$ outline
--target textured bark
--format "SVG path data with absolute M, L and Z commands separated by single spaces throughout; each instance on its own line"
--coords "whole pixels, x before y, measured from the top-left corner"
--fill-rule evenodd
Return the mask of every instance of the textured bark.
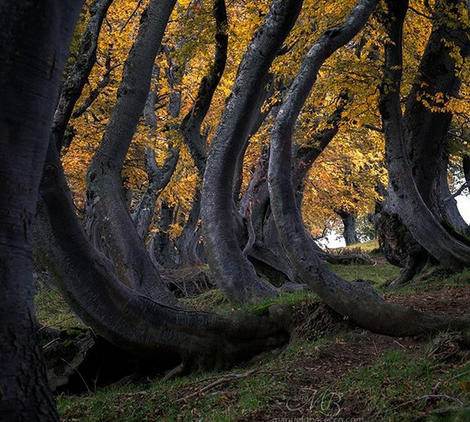
M 386 139 L 386 155 L 391 187 L 396 195 L 398 213 L 402 221 L 418 243 L 422 246 L 443 265 L 453 269 L 461 268 L 470 264 L 470 248 L 452 235 L 441 223 L 438 216 L 433 212 L 433 207 L 431 202 L 426 203 L 424 199 L 430 200 L 431 192 L 421 194 L 415 181 L 412 169 L 412 165 L 407 158 L 407 147 L 416 137 L 411 138 L 410 130 L 404 126 L 400 103 L 400 86 L 402 71 L 402 29 L 388 20 L 386 24 L 391 42 L 386 44 L 386 58 L 383 83 L 381 87 L 380 107 Z M 398 3 L 400 7 L 406 10 L 407 4 Z
M 128 149 L 140 117 L 143 111 L 149 90 L 154 60 L 160 49 L 162 37 L 176 0 L 152 0 L 142 16 L 140 29 L 136 40 L 125 63 L 121 85 L 118 91 L 118 98 L 102 140 L 89 167 L 87 175 L 87 200 L 88 232 L 96 245 L 102 248 L 115 264 L 121 281 L 148 296 L 166 303 L 174 303 L 175 299 L 167 290 L 142 241 L 133 224 L 130 213 L 123 197 L 121 172 Z
M 343 223 L 343 237 L 345 241 L 346 247 L 360 242 L 357 236 L 356 229 L 356 217 L 351 213 L 339 209 L 334 211 L 340 216 Z
M 201 130 L 203 122 L 207 114 L 215 92 L 224 72 L 227 58 L 228 44 L 228 35 L 227 31 L 228 25 L 225 0 L 214 0 L 213 13 L 216 26 L 214 60 L 206 75 L 201 80 L 195 102 L 182 121 L 180 128 L 197 170 L 199 178 L 195 192 L 189 217 L 184 227 L 181 235 L 175 242 L 179 258 L 179 263 L 184 266 L 201 264 L 204 260 L 204 252 L 202 246 L 199 222 L 201 203 L 201 185 L 206 165 L 207 153 L 207 137 Z
M 181 130 L 193 160 L 198 170 L 201 181 L 205 172 L 207 143 L 204 136 L 201 132 L 201 127 L 209 109 L 214 94 L 224 72 L 227 58 L 228 42 L 228 26 L 225 0 L 214 0 L 213 14 L 215 19 L 216 27 L 214 61 L 206 76 L 203 77 L 199 86 L 197 97 L 193 106 L 184 118 L 181 126 Z
M 271 149 L 269 169 L 269 184 L 272 208 L 281 239 L 289 257 L 304 281 L 330 306 L 341 314 L 350 318 L 359 325 L 377 332 L 392 335 L 409 335 L 452 327 L 468 327 L 470 321 L 469 317 L 455 318 L 425 314 L 410 308 L 394 305 L 386 302 L 365 282 L 348 282 L 331 273 L 326 266 L 315 254 L 311 238 L 306 234 L 296 202 L 291 179 L 291 143 L 295 122 L 316 78 L 319 69 L 323 62 L 337 49 L 348 42 L 364 25 L 377 4 L 378 0 L 360 0 L 342 25 L 325 32 L 310 50 L 303 62 L 298 74 L 276 119 L 271 137 Z
M 161 352 L 179 354 L 186 365 L 203 364 L 213 367 L 225 367 L 266 349 L 279 346 L 288 340 L 286 332 L 269 318 L 263 318 L 235 312 L 225 316 L 193 311 L 158 303 L 128 287 L 118 279 L 118 274 L 110 261 L 102 254 L 91 246 L 74 212 L 70 191 L 67 186 L 61 165 L 54 150 L 49 148 L 48 159 L 43 178 L 37 217 L 38 221 L 36 237 L 41 254 L 48 263 L 49 268 L 61 293 L 78 316 L 96 332 L 118 347 L 133 353 L 161 359 Z
M 133 210 L 131 215 L 139 235 L 144 241 L 147 237 L 155 212 L 156 203 L 157 199 L 168 184 L 175 171 L 179 158 L 179 149 L 172 147 L 171 142 L 169 153 L 162 166 L 158 166 L 156 162 L 155 151 L 151 148 L 147 147 L 145 150 L 145 167 L 148 178 L 148 186 L 145 192 L 141 196 Z M 155 109 L 157 102 L 158 88 L 150 89 L 145 105 L 143 113 L 145 122 L 150 131 L 149 135 L 150 139 L 156 142 L 157 123 L 157 117 L 155 113 Z M 179 115 L 179 110 L 170 102 L 169 107 L 175 116 L 172 117 Z M 154 78 L 158 81 L 159 75 L 159 69 L 155 67 L 153 71 Z
M 435 111 L 443 106 L 434 100 L 436 93 L 443 93 L 445 100 L 458 94 L 461 82 L 457 75 L 455 62 L 452 51 L 448 46 L 449 42 L 459 48 L 464 56 L 469 54 L 470 45 L 464 28 L 450 16 L 448 11 L 463 2 L 459 0 L 436 2 L 434 13 L 436 18 L 411 91 L 407 98 L 403 126 L 406 134 L 403 140 L 416 187 L 422 199 L 434 216 L 450 234 L 459 236 L 461 240 L 466 240 L 459 235 L 467 230 L 467 225 L 462 218 L 450 193 L 447 183 L 447 166 L 448 158 L 445 149 L 447 136 L 453 114 L 442 110 Z M 381 231 L 381 243 L 390 252 L 396 244 L 400 247 L 397 253 L 403 256 L 404 269 L 398 281 L 404 283 L 431 262 L 435 261 L 431 253 L 421 239 L 410 233 L 400 213 L 400 196 L 389 192 L 396 202 L 393 206 L 395 215 L 389 211 L 380 217 Z M 397 234 L 385 233 L 384 229 L 390 229 L 397 227 Z M 421 100 L 423 97 L 435 110 L 430 110 Z M 390 239 L 395 241 L 389 244 L 385 242 Z M 405 243 L 396 240 L 408 239 Z M 408 255 L 403 255 L 405 250 L 409 251 Z M 416 217 L 420 212 L 415 209 Z M 394 189 L 391 183 L 389 190 Z M 428 243 L 434 239 L 429 238 Z M 436 251 L 433 256 L 437 258 Z M 452 265 L 449 260 L 448 265 Z
M 447 171 L 449 160 L 449 156 L 444 153 L 444 157 L 441 161 L 439 184 L 438 206 L 439 211 L 439 215 L 441 215 L 444 222 L 446 222 L 454 229 L 458 232 L 464 234 L 469 234 L 470 229 L 469 226 L 463 218 L 457 206 L 457 202 L 454 196 L 449 189 L 448 180 L 448 171 Z
M 68 46 L 82 2 L 66 0 L 48 0 L 32 2 L 22 2 L 6 0 L 0 3 L 0 137 L 0 176 L 2 183 L 0 194 L 0 284 L 2 288 L 0 311 L 0 419 L 7 421 L 58 421 L 54 400 L 49 389 L 38 339 L 33 303 L 31 233 L 31 225 L 35 211 L 39 182 L 43 166 L 54 110 L 57 100 L 59 83 L 65 60 Z
M 302 2 L 290 0 L 275 0 L 263 23 L 251 42 L 241 62 L 233 89 L 220 121 L 213 140 L 203 182 L 202 203 L 202 218 L 205 237 L 205 245 L 210 265 L 226 297 L 235 302 L 246 302 L 273 295 L 275 291 L 259 280 L 254 269 L 240 249 L 235 230 L 233 211 L 233 189 L 236 166 L 247 137 L 253 124 L 252 120 L 258 100 L 262 94 L 269 68 L 275 56 L 298 16 Z
M 179 159 L 179 150 L 172 148 L 168 156 L 162 166 L 158 166 L 156 162 L 155 151 L 150 148 L 146 148 L 145 153 L 145 167 L 149 180 L 149 184 L 146 190 L 137 203 L 132 213 L 132 217 L 138 233 L 142 240 L 145 240 L 149 232 L 152 221 L 154 216 L 156 203 L 157 199 L 170 181 Z
M 64 135 L 75 105 L 78 100 L 87 81 L 90 73 L 96 61 L 96 54 L 99 34 L 103 22 L 112 0 L 94 0 L 89 8 L 90 16 L 80 42 L 77 55 L 77 59 L 71 69 L 67 78 L 61 87 L 61 91 L 54 117 L 52 128 L 52 140 L 59 150 L 63 147 Z

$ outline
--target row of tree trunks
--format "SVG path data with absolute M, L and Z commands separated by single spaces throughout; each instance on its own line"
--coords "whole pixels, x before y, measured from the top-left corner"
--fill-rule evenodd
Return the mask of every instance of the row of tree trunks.
M 275 122 L 271 137 L 271 149 L 268 179 L 273 213 L 283 244 L 291 261 L 304 281 L 330 306 L 341 314 L 350 318 L 359 325 L 380 333 L 392 335 L 408 335 L 454 327 L 467 327 L 470 323 L 470 317 L 454 318 L 426 314 L 410 308 L 398 306 L 385 302 L 367 283 L 361 282 L 349 283 L 330 272 L 324 263 L 318 258 L 312 245 L 312 241 L 305 231 L 295 197 L 291 179 L 291 143 L 295 123 L 303 105 L 309 94 L 321 65 L 334 51 L 351 40 L 361 29 L 377 5 L 378 0 L 360 0 L 342 25 L 326 31 L 310 50 L 303 62 L 300 69 Z M 403 19 L 404 14 L 393 16 L 393 27 L 397 37 L 392 38 L 393 44 L 400 52 Z M 391 15 L 395 6 L 388 4 Z M 387 51 L 388 60 L 391 54 Z M 388 43 L 387 50 L 392 47 Z M 387 61 L 387 66 L 393 64 Z M 394 62 L 394 67 L 400 63 Z
M 263 23 L 252 40 L 241 62 L 233 88 L 213 139 L 204 176 L 202 195 L 202 218 L 205 237 L 205 246 L 209 263 L 225 296 L 234 302 L 247 302 L 276 295 L 275 290 L 264 283 L 257 276 L 255 270 L 240 248 L 236 233 L 236 223 L 234 217 L 233 189 L 237 166 L 247 138 L 253 125 L 253 118 L 259 106 L 259 100 L 263 93 L 267 78 L 269 67 L 295 22 L 302 5 L 302 1 L 284 0 L 274 0 L 272 5 Z
M 152 0 L 142 16 L 140 28 L 137 37 L 124 66 L 122 81 L 118 92 L 117 101 L 102 140 L 87 171 L 87 230 L 95 246 L 104 251 L 113 261 L 121 281 L 148 296 L 164 303 L 175 303 L 175 299 L 167 289 L 151 259 L 132 221 L 129 209 L 124 199 L 121 173 L 126 155 L 137 125 L 142 114 L 150 88 L 153 67 L 156 56 L 160 50 L 162 38 L 176 0 Z
M 288 340 L 288 333 L 271 318 L 261 318 L 242 313 L 235 313 L 225 316 L 193 311 L 156 302 L 123 284 L 112 262 L 92 246 L 74 212 L 71 196 L 57 155 L 53 149 L 49 148 L 45 173 L 42 180 L 41 195 L 38 206 L 38 220 L 36 238 L 40 240 L 38 248 L 47 261 L 60 292 L 80 318 L 96 332 L 117 346 L 132 353 L 153 356 L 158 360 L 165 353 L 178 353 L 188 368 L 192 365 L 208 365 L 212 367 L 225 367 L 268 348 L 279 346 Z
M 277 286 L 282 285 L 285 281 L 296 283 L 301 281 L 297 275 L 295 270 L 288 258 L 279 238 L 271 210 L 267 179 L 269 151 L 265 149 L 257 163 L 248 186 L 239 204 L 238 210 L 244 217 L 246 227 L 252 227 L 253 235 L 253 241 L 246 240 L 245 253 L 255 267 L 257 272 L 260 276 L 269 280 Z M 314 162 L 337 134 L 343 111 L 347 103 L 347 96 L 342 96 L 338 101 L 337 109 L 327 118 L 327 128 L 316 132 L 309 144 L 302 147 L 294 146 L 292 151 L 293 159 L 293 165 L 292 169 L 296 191 L 297 205 L 301 207 L 305 179 Z M 328 261 L 332 260 L 336 262 L 334 256 L 330 256 L 318 247 L 317 252 L 322 258 Z
M 83 2 L 68 0 L 50 0 L 22 2 L 7 0 L 0 3 L 0 174 L 2 182 L 0 193 L 0 281 L 2 293 L 0 313 L 0 419 L 7 421 L 58 421 L 54 400 L 49 389 L 38 339 L 37 326 L 33 305 L 31 227 L 35 211 L 39 185 L 54 112 L 58 97 L 58 88 L 75 23 Z

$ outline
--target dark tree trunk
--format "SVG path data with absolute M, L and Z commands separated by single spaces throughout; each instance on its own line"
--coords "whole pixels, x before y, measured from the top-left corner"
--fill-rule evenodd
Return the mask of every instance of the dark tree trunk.
M 205 245 L 209 262 L 221 289 L 229 300 L 236 302 L 246 302 L 275 295 L 275 290 L 259 280 L 253 267 L 240 250 L 233 213 L 233 196 L 236 167 L 250 130 L 253 124 L 252 120 L 259 99 L 263 92 L 267 74 L 271 63 L 293 25 L 301 8 L 301 1 L 285 0 L 275 0 L 262 25 L 253 38 L 241 62 L 233 89 L 220 121 L 214 137 L 204 177 L 202 197 L 202 218 L 205 237 Z
M 464 155 L 462 159 L 462 166 L 465 180 L 468 186 L 468 190 L 470 191 L 470 155 Z
M 364 25 L 377 4 L 379 0 L 360 0 L 342 25 L 326 31 L 309 51 L 289 92 L 275 122 L 271 137 L 271 144 L 269 170 L 269 187 L 273 212 L 282 242 L 292 262 L 303 279 L 325 302 L 339 313 L 352 319 L 359 325 L 377 332 L 393 335 L 407 335 L 439 330 L 451 326 L 463 328 L 470 324 L 470 317 L 451 318 L 426 314 L 415 310 L 387 303 L 365 282 L 350 283 L 334 275 L 316 255 L 311 238 L 306 233 L 296 201 L 291 179 L 291 145 L 294 126 L 301 109 L 309 94 L 319 69 L 323 62 L 337 49 L 352 39 Z M 401 20 L 397 18 L 395 22 L 401 32 Z
M 454 237 L 442 223 L 442 219 L 437 210 L 433 198 L 436 171 L 434 161 L 435 157 L 430 158 L 429 169 L 423 169 L 422 165 L 416 166 L 415 159 L 425 160 L 427 152 L 420 150 L 420 138 L 422 130 L 434 141 L 433 134 L 428 131 L 433 128 L 439 134 L 442 128 L 434 125 L 448 121 L 441 114 L 422 109 L 423 105 L 407 104 L 406 125 L 403 121 L 400 103 L 400 91 L 402 56 L 401 46 L 402 38 L 401 29 L 388 21 L 386 25 L 394 42 L 399 42 L 397 47 L 390 43 L 386 45 L 386 63 L 384 80 L 381 90 L 380 108 L 386 139 L 386 151 L 390 182 L 396 199 L 396 205 L 400 218 L 415 239 L 423 248 L 443 265 L 453 269 L 465 267 L 470 264 L 470 248 Z M 413 111 L 418 116 L 423 117 L 423 128 L 412 126 L 411 122 Z M 444 19 L 439 21 L 452 26 L 448 34 L 454 34 L 459 29 Z M 409 149 L 413 154 L 409 165 L 407 146 L 413 146 Z M 423 57 L 423 62 L 427 61 L 428 48 Z M 435 50 L 429 47 L 431 56 L 435 56 Z M 432 185 L 423 187 L 422 183 L 431 183 Z M 451 72 L 453 78 L 455 68 L 453 66 Z M 435 122 L 431 115 L 437 114 Z M 447 74 L 441 74 L 440 78 L 445 78 Z M 442 141 L 443 137 L 435 140 L 435 142 Z M 452 80 L 450 86 L 455 87 Z M 439 37 L 439 42 L 445 43 Z M 439 72 L 446 67 L 443 65 Z
M 459 233 L 468 234 L 470 228 L 463 218 L 457 206 L 457 202 L 454 197 L 449 188 L 448 181 L 448 174 L 447 167 L 448 169 L 449 158 L 447 154 L 445 154 L 441 162 L 438 197 L 437 199 L 438 203 L 439 213 L 442 217 L 442 220 Z
M 88 232 L 96 246 L 101 248 L 114 262 L 121 280 L 128 285 L 148 296 L 165 303 L 174 303 L 175 299 L 166 288 L 143 243 L 133 224 L 129 210 L 123 196 L 121 172 L 127 152 L 146 101 L 150 88 L 150 84 L 155 57 L 160 50 L 161 42 L 169 18 L 176 0 L 152 0 L 142 16 L 140 29 L 136 41 L 131 50 L 124 66 L 123 77 L 118 93 L 117 101 L 101 143 L 97 150 L 87 173 L 87 220 Z
M 142 240 L 145 241 L 149 232 L 155 212 L 156 203 L 157 199 L 168 184 L 176 169 L 179 158 L 179 149 L 172 147 L 171 141 L 169 153 L 162 166 L 157 166 L 154 148 L 147 147 L 144 154 L 145 158 L 145 167 L 148 178 L 148 186 L 146 190 L 139 199 L 131 214 L 138 233 Z M 149 91 L 143 112 L 145 123 L 149 128 L 149 138 L 156 144 L 157 124 L 157 117 L 155 113 L 155 109 L 157 101 L 159 70 L 156 66 L 152 72 L 157 82 L 157 87 Z M 173 96 L 173 101 L 170 101 L 169 109 L 174 112 L 170 114 L 176 118 L 179 114 L 179 107 L 174 106 L 175 96 Z M 177 99 L 177 105 L 181 102 Z
M 169 233 L 174 217 L 174 208 L 165 202 L 162 201 L 159 219 L 157 223 L 157 232 L 152 237 L 149 244 L 149 252 L 154 263 L 158 266 L 170 268 L 176 267 L 175 253 L 172 239 L 170 237 Z
M 89 9 L 90 15 L 88 22 L 81 39 L 77 54 L 77 59 L 70 70 L 69 75 L 62 86 L 52 126 L 52 140 L 59 150 L 62 148 L 64 141 L 64 135 L 75 105 L 78 100 L 87 81 L 91 71 L 96 61 L 96 54 L 99 34 L 103 21 L 113 0 L 94 0 Z
M 335 211 L 340 217 L 342 221 L 343 225 L 343 235 L 345 242 L 346 246 L 348 246 L 359 243 L 359 240 L 357 236 L 356 227 L 356 216 L 353 214 L 340 209 Z
M 146 190 L 139 200 L 132 212 L 132 217 L 138 233 L 143 241 L 147 238 L 155 212 L 155 208 L 157 199 L 161 193 L 169 183 L 174 172 L 179 158 L 179 150 L 172 148 L 170 153 L 161 167 L 156 164 L 155 150 L 146 147 L 145 154 L 145 163 L 146 171 L 149 180 L 149 184 Z
M 54 400 L 49 389 L 39 343 L 33 303 L 31 233 L 31 225 L 35 211 L 39 185 L 53 116 L 58 94 L 58 87 L 72 33 L 82 2 L 66 0 L 48 0 L 32 2 L 22 2 L 6 0 L 0 4 L 0 172 L 2 183 L 0 194 L 0 283 L 2 290 L 0 313 L 0 418 L 6 421 L 58 421 Z

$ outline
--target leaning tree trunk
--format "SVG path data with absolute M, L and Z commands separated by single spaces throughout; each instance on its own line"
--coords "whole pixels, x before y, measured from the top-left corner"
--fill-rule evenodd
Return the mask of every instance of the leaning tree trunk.
M 31 225 L 35 211 L 39 184 L 49 137 L 50 129 L 58 94 L 58 87 L 74 25 L 83 2 L 66 0 L 48 0 L 32 2 L 22 2 L 7 0 L 0 4 L 0 171 L 2 182 L 0 193 L 0 283 L 2 290 L 0 309 L 0 419 L 7 421 L 58 421 L 53 397 L 49 389 L 39 341 L 33 303 L 31 233 Z
M 350 318 L 359 325 L 377 332 L 392 335 L 411 335 L 453 327 L 469 327 L 470 317 L 453 318 L 422 313 L 411 308 L 394 305 L 386 302 L 365 282 L 348 282 L 331 273 L 326 266 L 316 255 L 310 238 L 305 231 L 296 201 L 291 178 L 291 144 L 295 124 L 302 107 L 306 100 L 322 63 L 337 49 L 352 39 L 364 25 L 377 4 L 379 0 L 360 0 L 342 25 L 325 32 L 310 50 L 303 62 L 300 69 L 275 122 L 271 137 L 271 149 L 269 171 L 269 186 L 273 212 L 280 235 L 289 257 L 301 276 L 318 295 L 330 306 L 341 314 Z M 398 27 L 397 32 L 401 34 L 404 12 L 402 16 L 394 18 L 394 25 Z M 401 47 L 400 38 L 392 40 Z
M 98 43 L 98 39 L 103 21 L 113 0 L 94 0 L 89 7 L 90 16 L 80 42 L 77 54 L 77 58 L 61 88 L 59 100 L 55 111 L 51 134 L 52 140 L 59 150 L 64 146 L 64 137 L 66 129 L 74 108 L 80 96 L 92 69 L 96 61 L 96 55 Z
M 240 249 L 235 229 L 233 197 L 233 188 L 237 162 L 253 123 L 252 119 L 258 99 L 262 94 L 267 73 L 274 58 L 293 25 L 301 8 L 301 1 L 287 0 L 275 0 L 262 25 L 253 38 L 241 62 L 235 83 L 213 139 L 204 177 L 202 197 L 202 218 L 205 237 L 205 245 L 210 265 L 215 274 L 221 289 L 227 298 L 235 302 L 246 302 L 275 295 L 275 290 L 259 280 L 254 269 Z
M 448 171 L 447 171 L 449 160 L 448 154 L 446 154 L 441 162 L 441 168 L 438 191 L 439 193 L 437 200 L 440 215 L 442 216 L 442 220 L 448 224 L 450 230 L 455 229 L 459 233 L 464 235 L 469 234 L 470 228 L 469 226 L 463 218 L 457 206 L 457 202 L 453 194 L 451 193 L 448 182 Z
M 154 216 L 157 199 L 168 184 L 176 169 L 179 158 L 179 149 L 173 147 L 171 141 L 169 144 L 169 153 L 161 167 L 156 162 L 155 150 L 151 147 L 145 148 L 144 159 L 145 157 L 145 168 L 148 178 L 148 187 L 139 199 L 137 203 L 132 211 L 131 216 L 140 237 L 145 242 L 149 232 Z M 143 114 L 145 123 L 149 129 L 149 138 L 156 147 L 157 123 L 157 117 L 155 112 L 155 108 L 157 104 L 158 82 L 160 72 L 158 68 L 154 67 L 153 73 L 157 83 L 155 89 L 150 89 L 144 108 Z M 177 117 L 180 106 L 176 107 L 172 104 L 174 100 L 170 102 L 169 108 L 177 115 L 171 117 Z M 179 99 L 176 104 L 180 104 Z
M 387 244 L 387 239 L 395 239 L 401 250 L 406 252 L 403 261 L 404 270 L 395 284 L 407 282 L 424 267 L 434 260 L 448 267 L 461 267 L 468 264 L 468 247 L 455 243 L 454 236 L 466 242 L 464 237 L 460 236 L 459 230 L 464 229 L 463 221 L 455 205 L 451 203 L 446 204 L 444 196 L 450 196 L 446 180 L 447 168 L 445 142 L 452 117 L 451 113 L 442 108 L 442 104 L 436 99 L 436 95 L 444 95 L 446 101 L 451 97 L 457 95 L 461 82 L 457 74 L 457 66 L 453 50 L 448 46 L 450 42 L 460 48 L 462 55 L 468 55 L 469 43 L 463 24 L 451 17 L 449 13 L 457 13 L 457 6 L 463 4 L 463 0 L 438 1 L 435 7 L 438 18 L 435 23 L 420 64 L 417 78 L 407 99 L 405 114 L 401 124 L 402 115 L 393 117 L 404 127 L 406 135 L 402 140 L 395 139 L 396 148 L 391 147 L 390 130 L 387 136 L 387 143 L 395 152 L 400 150 L 399 142 L 404 142 L 405 158 L 396 157 L 401 161 L 409 159 L 411 169 L 407 173 L 414 183 L 404 183 L 402 187 L 397 186 L 397 178 L 403 178 L 403 173 L 393 164 L 394 172 L 389 170 L 391 182 L 389 190 L 398 189 L 393 195 L 395 199 L 394 213 L 383 213 L 379 221 L 379 233 L 382 244 L 391 252 L 395 244 Z M 402 204 L 403 192 L 416 189 L 420 194 L 415 196 L 416 205 L 409 207 L 412 201 L 407 201 L 408 210 Z M 435 241 L 432 227 L 436 225 L 447 230 L 448 235 L 437 229 L 446 240 L 440 249 L 439 241 Z M 423 206 L 422 202 L 433 215 L 424 219 L 425 224 L 420 224 L 423 213 L 430 215 L 422 210 Z M 382 100 L 385 111 L 387 99 L 383 95 Z M 395 234 L 386 231 L 396 227 Z M 398 241 L 412 237 L 413 241 Z M 390 119 L 386 111 L 384 118 Z M 423 99 L 430 105 L 424 104 Z M 399 250 L 396 254 L 403 254 Z M 400 129 L 396 127 L 397 134 Z
M 142 17 L 139 32 L 124 67 L 122 82 L 118 92 L 117 102 L 101 142 L 94 156 L 87 173 L 87 203 L 88 231 L 95 245 L 100 246 L 114 262 L 121 280 L 128 285 L 153 298 L 168 303 L 174 303 L 175 299 L 169 292 L 162 280 L 133 224 L 128 207 L 124 201 L 121 172 L 127 152 L 144 107 L 149 90 L 153 67 L 155 58 L 160 49 L 162 37 L 176 0 L 152 0 Z
M 465 181 L 466 182 L 468 186 L 467 187 L 470 193 L 470 155 L 464 155 L 462 159 L 462 165 Z
M 462 268 L 470 264 L 470 247 L 458 240 L 442 224 L 439 218 L 433 211 L 433 204 L 424 202 L 428 198 L 425 193 L 422 197 L 415 180 L 413 162 L 408 162 L 407 145 L 416 140 L 416 136 L 404 125 L 400 104 L 400 86 L 402 71 L 402 52 L 401 48 L 402 34 L 399 28 L 387 21 L 387 28 L 390 32 L 389 35 L 393 42 L 398 42 L 400 46 L 394 46 L 390 43 L 387 44 L 385 74 L 383 83 L 381 87 L 380 108 L 386 140 L 386 152 L 390 183 L 396 197 L 398 213 L 401 219 L 416 241 L 444 266 L 454 269 Z M 428 187 L 428 195 L 431 196 L 431 192 Z
M 93 248 L 75 214 L 70 194 L 60 162 L 53 148 L 49 148 L 46 169 L 41 184 L 41 197 L 39 202 L 35 237 L 38 241 L 37 247 L 47 264 L 61 293 L 78 316 L 98 334 L 117 346 L 134 354 L 152 356 L 157 359 L 162 359 L 162 353 L 179 354 L 186 366 L 201 365 L 215 367 L 224 367 L 251 356 L 263 350 L 284 344 L 288 339 L 286 331 L 271 318 L 263 318 L 241 313 L 231 313 L 225 316 L 193 311 L 156 302 L 128 287 L 119 280 L 119 270 L 101 253 Z

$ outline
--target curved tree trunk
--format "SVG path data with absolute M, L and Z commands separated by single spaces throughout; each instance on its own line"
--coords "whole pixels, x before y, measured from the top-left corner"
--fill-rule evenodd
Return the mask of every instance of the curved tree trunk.
M 78 100 L 87 81 L 91 71 L 96 61 L 96 54 L 100 30 L 103 22 L 112 0 L 94 0 L 89 7 L 90 16 L 80 42 L 77 54 L 77 59 L 70 70 L 69 75 L 61 87 L 60 95 L 54 117 L 51 136 L 52 140 L 60 151 L 64 142 L 64 135 L 75 105 Z
M 432 192 L 428 186 L 422 197 L 414 178 L 413 170 L 418 174 L 418 170 L 409 164 L 406 146 L 417 139 L 408 127 L 405 132 L 400 105 L 400 89 L 402 57 L 401 44 L 402 33 L 391 24 L 388 24 L 389 34 L 393 41 L 399 42 L 399 48 L 387 43 L 384 83 L 381 88 L 380 111 L 382 115 L 386 141 L 387 160 L 391 187 L 396 195 L 398 213 L 401 219 L 416 240 L 422 246 L 444 266 L 454 269 L 462 268 L 470 264 L 470 247 L 455 238 L 441 223 L 438 216 L 433 212 L 434 205 L 431 201 Z M 429 200 L 426 205 L 424 198 Z M 424 178 L 424 171 L 420 177 Z M 406 118 L 411 119 L 411 115 Z
M 80 318 L 96 332 L 117 346 L 132 353 L 159 357 L 162 352 L 178 353 L 187 365 L 202 364 L 218 367 L 228 366 L 239 360 L 244 359 L 263 350 L 281 345 L 289 339 L 286 331 L 268 318 L 261 318 L 236 312 L 226 316 L 193 311 L 158 303 L 128 287 L 118 279 L 118 274 L 105 256 L 91 246 L 74 212 L 70 192 L 67 187 L 62 168 L 55 152 L 51 147 L 48 152 L 48 161 L 42 181 L 36 228 L 37 245 L 52 274 L 61 293 Z
M 435 110 L 442 108 L 442 104 L 434 100 L 436 94 L 443 95 L 445 100 L 459 93 L 460 82 L 452 49 L 448 47 L 449 41 L 461 48 L 462 55 L 468 55 L 470 46 L 464 28 L 448 13 L 460 2 L 452 0 L 436 2 L 434 15 L 436 19 L 422 58 L 415 82 L 407 99 L 404 119 L 406 151 L 417 190 L 425 204 L 450 234 L 459 236 L 467 230 L 467 225 L 461 216 L 449 191 L 447 183 L 447 154 L 445 150 L 447 136 L 453 114 L 444 110 Z M 394 208 L 394 214 L 387 212 L 382 215 L 379 222 L 379 232 L 381 243 L 386 249 L 396 255 L 402 255 L 404 269 L 398 281 L 402 283 L 407 282 L 424 267 L 435 260 L 420 239 L 411 234 L 400 215 L 399 197 L 394 195 L 396 203 L 385 208 Z M 425 105 L 424 101 L 433 106 L 433 111 Z M 385 231 L 396 227 L 396 233 Z M 416 209 L 416 217 L 420 218 L 421 213 Z M 393 184 L 388 188 L 392 195 Z M 398 245 L 398 251 L 392 251 Z M 387 244 L 387 240 L 393 241 Z M 408 250 L 408 254 L 402 254 Z
M 269 186 L 274 217 L 284 246 L 291 260 L 301 276 L 318 295 L 330 306 L 338 312 L 352 319 L 359 325 L 377 332 L 392 335 L 409 335 L 451 327 L 469 327 L 470 317 L 451 318 L 423 313 L 410 308 L 394 305 L 383 301 L 366 282 L 349 283 L 330 272 L 316 255 L 310 237 L 306 234 L 296 202 L 291 179 L 291 143 L 295 122 L 316 78 L 317 72 L 324 61 L 337 49 L 352 39 L 364 25 L 377 4 L 378 0 L 360 0 L 342 25 L 325 32 L 311 49 L 303 61 L 295 82 L 292 86 L 275 122 L 271 138 L 271 150 L 269 170 Z M 398 33 L 401 34 L 403 15 L 394 20 Z M 399 39 L 394 41 L 401 45 Z
M 184 227 L 181 236 L 175 240 L 181 265 L 200 265 L 204 260 L 204 252 L 201 248 L 199 220 L 201 205 L 201 185 L 206 165 L 207 153 L 207 139 L 200 129 L 207 114 L 215 92 L 224 72 L 226 64 L 228 47 L 228 24 L 225 0 L 214 0 L 213 11 L 216 26 L 214 60 L 206 75 L 201 80 L 195 102 L 182 121 L 180 128 L 190 153 L 198 172 L 198 180 L 189 217 Z
M 271 63 L 297 18 L 302 2 L 290 0 L 275 0 L 262 25 L 253 38 L 241 62 L 233 89 L 220 121 L 213 140 L 203 182 L 202 203 L 202 217 L 205 236 L 205 245 L 210 265 L 215 274 L 221 289 L 229 300 L 236 302 L 245 302 L 275 295 L 275 290 L 259 280 L 254 269 L 240 249 L 233 214 L 233 190 L 236 166 L 252 125 L 252 118 L 256 109 L 257 99 L 262 95 L 265 81 Z
M 157 165 L 156 161 L 155 152 L 152 148 L 146 148 L 145 153 L 145 166 L 149 181 L 149 185 L 137 203 L 131 215 L 140 238 L 145 242 L 151 226 L 155 212 L 155 208 L 157 199 L 161 193 L 169 183 L 175 171 L 179 158 L 179 150 L 172 148 L 170 153 L 161 167 Z
M 96 246 L 102 247 L 115 264 L 120 278 L 123 282 L 154 299 L 167 303 L 175 303 L 175 298 L 170 294 L 162 280 L 133 224 L 129 210 L 123 198 L 121 172 L 128 149 L 144 107 L 149 90 L 153 67 L 155 58 L 160 49 L 162 37 L 176 0 L 152 0 L 142 17 L 139 32 L 124 67 L 123 78 L 118 93 L 117 102 L 104 135 L 87 172 L 87 200 L 88 232 Z
M 449 161 L 449 157 L 446 153 L 441 163 L 441 167 L 439 183 L 439 191 L 438 202 L 439 212 L 444 222 L 448 223 L 448 225 L 459 233 L 465 234 L 469 234 L 470 228 L 469 226 L 463 218 L 457 206 L 457 202 L 454 197 L 449 188 L 447 177 L 447 169 Z
M 0 132 L 0 174 L 2 182 L 0 193 L 0 283 L 2 290 L 0 309 L 0 419 L 7 421 L 58 421 L 53 397 L 49 389 L 39 341 L 33 303 L 31 233 L 31 225 L 35 211 L 40 179 L 50 132 L 51 124 L 58 95 L 58 87 L 74 25 L 83 2 L 67 0 L 48 0 L 32 2 L 21 2 L 8 0 L 2 2 L 0 8 Z
M 464 155 L 462 159 L 462 166 L 465 180 L 468 186 L 469 192 L 470 190 L 470 155 Z

